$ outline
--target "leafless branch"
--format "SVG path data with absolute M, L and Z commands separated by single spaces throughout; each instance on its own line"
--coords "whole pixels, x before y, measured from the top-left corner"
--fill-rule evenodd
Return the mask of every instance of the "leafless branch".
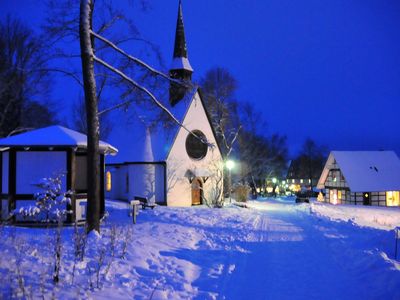
M 67 70 L 52 68 L 39 68 L 41 69 L 29 70 L 27 71 L 32 72 L 57 72 L 65 74 L 65 75 L 69 76 L 74 79 L 77 83 L 83 87 L 83 83 L 82 82 L 78 76 L 72 72 L 67 71 Z M 21 70 L 23 70 L 22 68 Z
M 150 91 L 135 81 L 119 70 L 110 65 L 106 62 L 96 56 L 93 56 L 94 61 L 102 65 L 111 71 L 117 74 L 134 86 L 134 87 L 148 95 L 155 104 L 161 109 L 177 124 L 189 133 L 210 147 L 214 147 L 215 145 L 207 141 L 200 137 L 195 134 L 178 120 Z M 106 109 L 107 112 L 118 107 L 121 107 L 123 104 L 119 104 L 112 108 Z M 124 105 L 130 104 L 134 100 L 129 100 L 124 103 Z
M 91 30 L 91 34 L 98 39 L 105 43 L 124 56 L 150 71 L 155 74 L 177 84 L 182 85 L 186 87 L 191 87 L 190 83 L 172 78 L 165 74 L 155 69 L 139 59 L 130 55 L 116 45 L 112 42 L 100 35 L 92 31 Z

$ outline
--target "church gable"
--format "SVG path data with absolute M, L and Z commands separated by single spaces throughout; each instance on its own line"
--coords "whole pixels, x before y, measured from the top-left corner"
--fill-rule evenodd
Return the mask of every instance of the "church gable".
M 195 132 L 197 136 L 203 135 L 214 147 L 198 145 L 198 139 L 194 138 L 186 129 L 182 128 L 179 129 L 171 148 L 167 158 L 167 168 L 168 184 L 167 188 L 168 198 L 168 205 L 191 206 L 191 196 L 190 179 L 188 174 L 194 174 L 206 180 L 210 176 L 214 176 L 221 167 L 222 157 L 220 152 L 214 135 L 213 130 L 198 92 L 196 92 L 183 120 L 183 125 L 188 129 Z M 209 183 L 204 182 L 203 190 L 206 192 L 212 188 Z
M 194 131 L 196 135 L 205 137 L 207 141 L 213 145 L 213 147 L 205 147 L 206 154 L 196 153 L 196 150 L 191 149 L 191 141 L 196 142 L 194 143 L 201 142 L 190 134 L 186 129 L 181 127 L 178 131 L 167 158 L 168 162 L 171 159 L 178 157 L 186 157 L 198 163 L 207 158 L 211 154 L 215 152 L 220 156 L 221 156 L 213 130 L 198 92 L 196 92 L 183 120 L 182 123 L 185 127 L 191 131 Z

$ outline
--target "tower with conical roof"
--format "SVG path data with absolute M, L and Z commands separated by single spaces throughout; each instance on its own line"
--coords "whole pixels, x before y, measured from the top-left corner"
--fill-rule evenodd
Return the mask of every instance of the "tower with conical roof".
M 169 73 L 172 78 L 187 81 L 191 81 L 193 70 L 188 59 L 188 54 L 185 36 L 181 0 L 179 0 L 178 13 L 176 29 L 174 49 L 173 56 L 172 64 Z M 184 97 L 185 91 L 185 87 L 172 83 L 171 83 L 169 92 L 170 96 L 170 102 L 172 106 L 178 102 Z

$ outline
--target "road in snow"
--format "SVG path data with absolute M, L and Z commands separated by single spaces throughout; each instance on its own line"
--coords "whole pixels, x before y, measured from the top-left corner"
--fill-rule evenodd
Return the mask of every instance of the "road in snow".
M 70 284 L 73 258 L 72 228 L 63 228 L 63 257 L 60 283 L 55 290 L 50 277 L 46 278 L 43 274 L 46 269 L 52 270 L 52 248 L 48 246 L 50 233 L 41 229 L 29 229 L 4 227 L 1 232 L 4 242 L 1 248 L 0 273 L 4 278 L 1 291 L 3 298 L 7 298 L 15 274 L 10 271 L 15 264 L 15 250 L 6 244 L 17 239 L 27 241 L 21 268 L 25 276 L 26 285 L 31 286 L 35 297 L 54 294 L 59 298 L 158 299 L 400 299 L 400 266 L 393 258 L 394 246 L 393 231 L 356 226 L 353 222 L 333 221 L 310 212 L 310 205 L 295 205 L 292 198 L 284 199 L 251 201 L 248 209 L 233 206 L 220 209 L 211 209 L 204 207 L 181 208 L 161 207 L 141 212 L 136 225 L 130 227 L 125 204 L 118 202 L 108 202 L 110 218 L 102 229 L 102 239 L 89 241 L 86 259 L 77 267 L 74 284 Z M 120 258 L 121 242 L 117 246 L 110 270 L 101 282 L 100 289 L 88 287 L 88 283 L 94 275 L 87 270 L 96 265 L 100 249 L 110 249 L 109 234 L 116 225 L 118 232 L 118 240 L 124 239 L 128 227 L 132 228 L 133 234 L 129 241 L 126 255 Z M 48 282 L 39 293 L 38 278 Z M 110 261 L 110 255 L 106 254 L 105 262 Z

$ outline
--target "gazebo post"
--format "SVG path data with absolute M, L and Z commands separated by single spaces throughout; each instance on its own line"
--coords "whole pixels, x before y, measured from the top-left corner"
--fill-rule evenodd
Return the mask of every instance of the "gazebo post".
M 76 196 L 74 192 L 75 192 L 76 167 L 76 156 L 74 150 L 75 149 L 70 148 L 66 150 L 67 158 L 67 163 L 66 170 L 67 168 L 66 185 L 67 191 L 73 191 L 72 195 L 71 196 L 71 204 L 67 205 L 67 209 L 72 211 L 72 213 L 67 215 L 67 223 L 71 223 L 75 222 L 76 218 Z
M 10 148 L 9 152 L 9 156 L 8 177 L 8 211 L 9 213 L 16 208 L 16 150 L 11 148 Z
M 100 154 L 100 203 L 100 215 L 101 219 L 104 215 L 105 213 L 105 191 L 104 187 L 105 181 L 104 183 L 105 171 L 105 161 L 104 154 Z

